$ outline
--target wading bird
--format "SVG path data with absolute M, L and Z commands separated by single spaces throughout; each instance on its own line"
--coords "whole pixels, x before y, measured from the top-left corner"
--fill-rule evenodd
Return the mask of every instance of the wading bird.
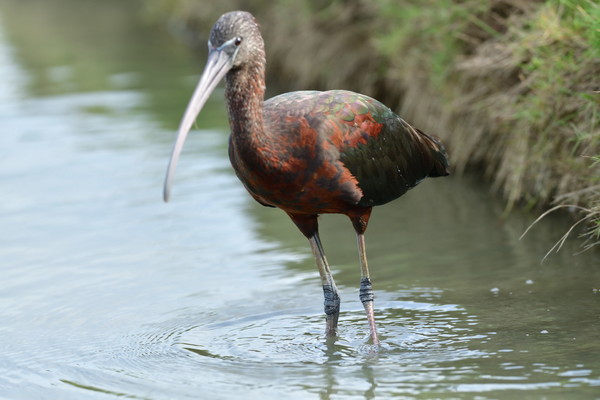
M 336 336 L 340 304 L 340 299 L 318 233 L 318 214 L 339 213 L 349 217 L 356 232 L 361 270 L 360 297 L 366 312 L 373 344 L 379 344 L 374 317 L 373 302 L 374 297 L 368 269 L 364 235 L 373 206 L 384 204 L 402 195 L 425 178 L 448 175 L 448 160 L 443 146 L 437 139 L 411 126 L 379 101 L 364 95 L 342 90 L 321 91 L 299 91 L 282 94 L 265 101 L 265 54 L 263 40 L 257 23 L 251 13 L 236 11 L 222 15 L 210 31 L 208 60 L 199 82 L 183 116 L 168 167 L 164 188 L 164 200 L 168 201 L 176 164 L 189 130 L 209 96 L 222 78 L 226 79 L 225 95 L 230 123 L 229 157 L 236 174 L 253 198 L 263 205 L 283 209 L 308 239 L 317 264 L 324 292 L 327 337 Z

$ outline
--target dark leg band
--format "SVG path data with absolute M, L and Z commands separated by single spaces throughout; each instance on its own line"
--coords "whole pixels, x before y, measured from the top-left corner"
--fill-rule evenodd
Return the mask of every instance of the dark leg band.
M 362 279 L 361 277 L 360 292 L 360 299 L 362 303 L 369 302 L 374 300 L 374 294 L 370 280 L 368 277 L 363 277 Z
M 333 315 L 339 313 L 340 305 L 340 298 L 336 290 L 330 285 L 323 285 L 324 299 L 324 308 L 325 312 L 328 316 Z

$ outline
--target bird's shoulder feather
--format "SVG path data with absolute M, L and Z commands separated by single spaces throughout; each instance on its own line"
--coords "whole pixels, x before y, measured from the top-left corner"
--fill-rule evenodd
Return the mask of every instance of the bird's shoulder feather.
M 291 152 L 311 149 L 301 158 L 313 158 L 314 165 L 329 166 L 332 187 L 341 182 L 346 186 L 349 201 L 365 206 L 384 204 L 402 195 L 426 177 L 447 175 L 448 162 L 443 147 L 438 140 L 411 126 L 381 102 L 367 96 L 348 91 L 336 90 L 327 92 L 309 91 L 290 92 L 265 101 L 265 124 L 270 127 L 269 132 L 279 137 L 277 143 L 285 143 L 286 149 L 280 150 Z

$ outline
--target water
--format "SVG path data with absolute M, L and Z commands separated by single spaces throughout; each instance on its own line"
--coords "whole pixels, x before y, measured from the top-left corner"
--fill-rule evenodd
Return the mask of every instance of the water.
M 261 207 L 247 195 L 233 174 L 226 156 L 226 117 L 221 95 L 213 96 L 183 152 L 170 205 L 161 202 L 161 187 L 175 129 L 203 63 L 166 32 L 142 23 L 134 3 L 117 1 L 4 1 L 0 5 L 0 153 L 0 272 L 0 399 L 31 399 L 132 398 L 136 399 L 263 398 L 468 398 L 581 399 L 600 398 L 599 257 L 591 253 L 578 254 L 578 240 L 568 241 L 563 250 L 540 265 L 541 258 L 566 229 L 565 220 L 548 218 L 522 240 L 517 239 L 535 216 L 517 211 L 505 219 L 501 205 L 482 183 L 456 178 L 428 180 L 401 200 L 375 210 L 366 236 L 382 344 L 378 352 L 369 343 L 365 318 L 358 297 L 359 270 L 353 231 L 345 217 L 327 216 L 322 219 L 322 238 L 343 298 L 339 340 L 332 343 L 325 341 L 321 287 L 308 244 L 282 212 Z

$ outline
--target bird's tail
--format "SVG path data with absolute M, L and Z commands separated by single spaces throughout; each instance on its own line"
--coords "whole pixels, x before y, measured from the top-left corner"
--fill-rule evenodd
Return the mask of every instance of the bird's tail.
M 431 170 L 428 175 L 430 177 L 436 177 L 447 176 L 450 174 L 448 156 L 444 146 L 441 142 L 440 139 L 435 136 L 427 134 L 422 131 L 418 129 L 417 130 L 422 136 L 428 144 L 430 149 L 433 160 L 433 165 Z

